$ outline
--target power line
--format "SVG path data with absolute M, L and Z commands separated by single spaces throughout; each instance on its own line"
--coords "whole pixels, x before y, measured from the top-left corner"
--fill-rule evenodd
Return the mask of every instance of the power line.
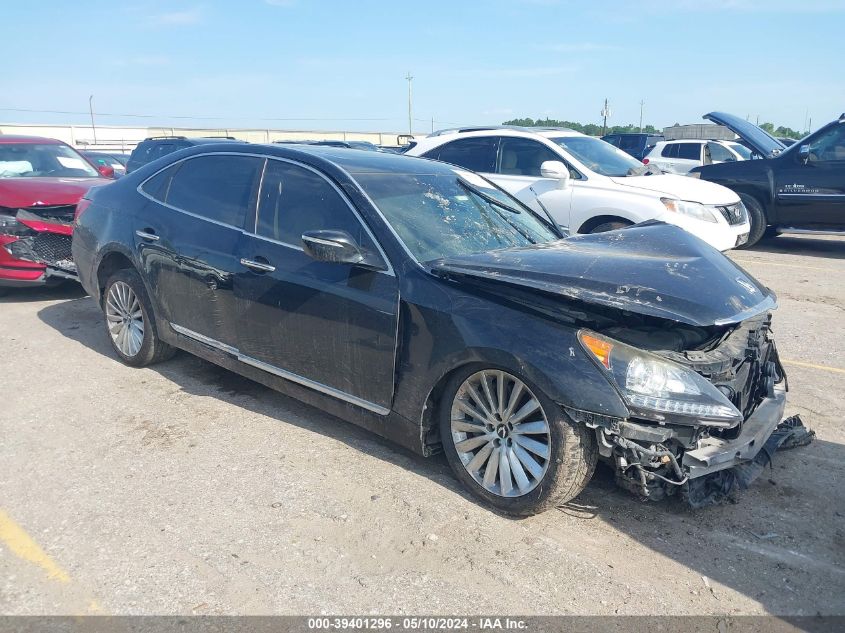
M 396 120 L 395 118 L 385 117 L 350 118 L 342 118 L 294 117 L 258 117 L 236 116 L 184 115 L 170 115 L 123 113 L 111 113 L 97 112 L 97 117 L 119 117 L 153 119 L 213 120 L 222 120 L 233 119 L 263 121 L 387 121 Z M 89 112 L 79 111 L 48 110 L 15 108 L 0 108 L 1 112 L 15 112 L 49 114 L 78 115 L 89 115 Z

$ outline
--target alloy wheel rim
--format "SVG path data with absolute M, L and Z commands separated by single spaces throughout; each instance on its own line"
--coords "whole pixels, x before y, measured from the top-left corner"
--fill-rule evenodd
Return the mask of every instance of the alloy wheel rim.
M 134 357 L 140 351 L 144 337 L 144 319 L 140 303 L 136 295 L 129 285 L 121 281 L 117 281 L 110 287 L 106 300 L 106 318 L 110 335 L 117 349 L 128 357 Z
M 507 372 L 496 370 L 484 370 L 471 375 L 462 383 L 453 400 L 450 427 L 453 441 L 459 458 L 464 467 L 477 483 L 490 493 L 504 497 L 519 497 L 529 493 L 537 487 L 547 472 L 551 453 L 551 435 L 548 420 L 539 400 L 523 382 Z

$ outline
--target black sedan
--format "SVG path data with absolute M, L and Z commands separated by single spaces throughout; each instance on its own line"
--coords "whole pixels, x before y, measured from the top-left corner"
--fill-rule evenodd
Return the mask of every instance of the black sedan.
M 556 227 L 478 175 L 440 163 L 389 154 L 310 146 L 260 146 L 231 143 L 196 147 L 170 154 L 101 189 L 81 205 L 72 248 L 83 286 L 102 306 L 111 343 L 124 363 L 140 367 L 168 358 L 178 347 L 324 409 L 428 456 L 442 450 L 458 477 L 474 494 L 510 514 L 529 514 L 572 499 L 587 485 L 600 455 L 616 469 L 618 483 L 647 498 L 679 493 L 698 506 L 728 493 L 744 469 L 777 437 L 785 403 L 783 373 L 770 332 L 774 295 L 719 252 L 677 227 L 656 223 L 600 234 L 562 239 Z

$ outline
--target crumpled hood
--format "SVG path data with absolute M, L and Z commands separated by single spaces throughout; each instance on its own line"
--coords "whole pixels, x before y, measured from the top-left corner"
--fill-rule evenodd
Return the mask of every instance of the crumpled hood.
M 615 183 L 622 186 L 651 191 L 666 197 L 676 198 L 708 205 L 730 205 L 739 201 L 738 195 L 726 187 L 713 183 L 685 176 L 666 174 L 660 175 L 620 177 L 615 177 L 611 179 Z
M 56 178 L 34 177 L 32 178 L 0 178 L 0 207 L 15 208 L 25 208 L 42 205 L 46 206 L 61 205 L 76 205 L 82 196 L 93 186 L 108 184 L 114 181 L 102 178 Z
M 724 325 L 737 322 L 776 307 L 776 296 L 736 264 L 700 239 L 674 225 L 651 221 L 618 231 L 573 237 L 550 243 L 441 259 L 431 263 L 432 274 L 460 282 L 483 282 L 486 291 L 507 295 L 508 287 L 531 289 L 572 300 L 609 307 L 697 326 Z

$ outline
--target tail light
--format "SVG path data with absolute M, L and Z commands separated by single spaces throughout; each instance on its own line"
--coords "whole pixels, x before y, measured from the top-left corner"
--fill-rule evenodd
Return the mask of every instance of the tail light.
M 649 164 L 649 160 L 648 158 L 644 158 L 643 157 L 642 162 L 644 165 L 648 165 Z
M 74 214 L 74 222 L 76 223 L 82 214 L 91 204 L 91 200 L 83 198 L 79 202 L 76 207 Z

